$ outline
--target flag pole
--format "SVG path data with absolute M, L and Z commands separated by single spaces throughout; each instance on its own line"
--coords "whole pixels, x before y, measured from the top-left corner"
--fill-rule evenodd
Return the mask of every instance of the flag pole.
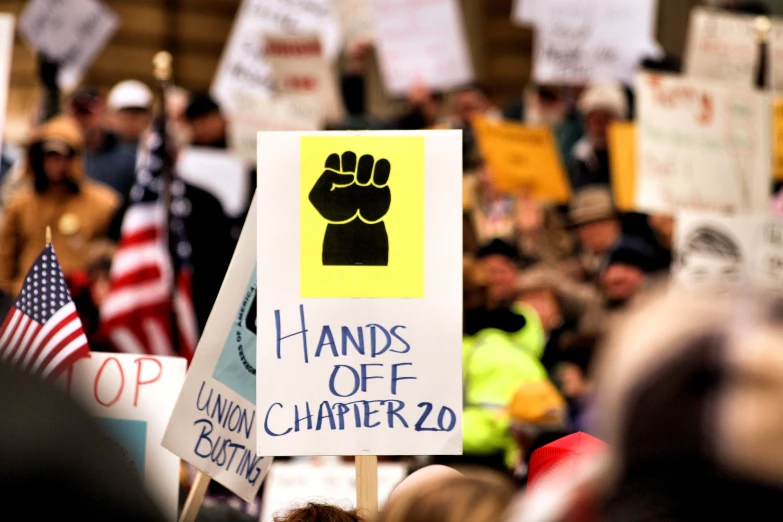
M 50 226 L 46 226 L 45 237 L 46 245 L 50 245 L 52 241 L 51 227 Z
M 178 522 L 195 522 L 196 518 L 201 506 L 211 479 L 207 474 L 199 470 L 190 490 Z

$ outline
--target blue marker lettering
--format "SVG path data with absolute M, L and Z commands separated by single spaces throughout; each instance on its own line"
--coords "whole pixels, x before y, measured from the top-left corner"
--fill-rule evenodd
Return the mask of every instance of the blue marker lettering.
M 285 336 L 281 336 L 281 327 L 280 310 L 275 310 L 275 318 L 277 338 L 277 358 L 281 360 L 281 341 L 285 339 L 299 335 L 302 335 L 302 340 L 304 355 L 304 359 L 305 363 L 309 363 L 309 358 L 307 348 L 307 340 L 306 333 L 308 330 L 306 329 L 304 309 L 303 305 L 299 305 L 300 312 L 301 326 L 302 330 Z

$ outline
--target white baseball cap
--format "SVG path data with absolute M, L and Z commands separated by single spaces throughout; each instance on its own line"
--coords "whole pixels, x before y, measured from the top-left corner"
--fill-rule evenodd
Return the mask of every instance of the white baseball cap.
M 112 110 L 117 110 L 138 108 L 151 110 L 153 102 L 153 95 L 150 89 L 142 82 L 135 80 L 126 80 L 115 85 L 109 93 L 107 105 Z

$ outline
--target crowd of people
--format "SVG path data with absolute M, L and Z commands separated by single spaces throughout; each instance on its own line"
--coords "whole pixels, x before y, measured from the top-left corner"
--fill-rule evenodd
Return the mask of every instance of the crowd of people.
M 417 466 L 428 465 L 402 482 L 376 520 L 383 522 L 533 520 L 698 520 L 771 511 L 783 495 L 783 462 L 774 445 L 783 432 L 775 415 L 783 388 L 778 304 L 756 301 L 659 297 L 655 291 L 666 285 L 672 262 L 673 216 L 619 212 L 614 200 L 607 130 L 611 123 L 634 119 L 633 89 L 620 83 L 602 82 L 582 86 L 530 85 L 515 99 L 496 107 L 487 88 L 474 83 L 445 94 L 418 87 L 410 93 L 406 111 L 393 119 L 377 119 L 366 111 L 364 72 L 368 46 L 352 47 L 340 82 L 347 118 L 329 129 L 405 129 L 455 128 L 463 131 L 463 224 L 463 283 L 463 456 L 418 458 Z M 135 180 L 139 142 L 155 117 L 161 101 L 149 86 L 135 80 L 122 81 L 107 92 L 86 86 L 64 99 L 56 84 L 57 64 L 40 56 L 41 108 L 26 144 L 4 144 L 0 166 L 0 315 L 5 315 L 19 291 L 24 276 L 44 246 L 47 225 L 93 351 L 117 350 L 102 330 L 99 310 L 108 290 L 113 256 Z M 551 128 L 573 194 L 567 205 L 549 204 L 526 194 L 502 192 L 471 128 L 477 116 Z M 214 193 L 187 183 L 187 229 L 192 231 L 193 297 L 199 328 L 203 330 L 231 258 L 245 215 L 229 216 Z M 173 141 L 180 147 L 195 146 L 229 150 L 227 115 L 211 95 L 167 90 L 165 108 Z M 512 500 L 545 465 L 535 454 L 574 433 L 601 439 L 610 446 L 592 445 L 596 459 L 551 475 L 518 504 Z M 279 516 L 278 522 L 370 521 L 365 515 L 322 504 L 307 504 Z M 679 73 L 678 61 L 669 58 L 642 62 L 641 68 Z M 249 167 L 250 198 L 255 189 L 257 172 Z M 0 377 L 0 387 L 12 380 Z

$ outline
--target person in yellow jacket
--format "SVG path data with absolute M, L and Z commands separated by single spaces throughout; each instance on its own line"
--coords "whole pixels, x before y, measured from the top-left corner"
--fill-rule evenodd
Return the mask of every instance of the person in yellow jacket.
M 19 190 L 8 203 L 0 231 L 0 289 L 12 295 L 19 293 L 24 275 L 45 246 L 46 227 L 51 226 L 52 241 L 64 274 L 84 269 L 88 247 L 92 241 L 106 236 L 120 203 L 120 197 L 107 186 L 85 179 L 81 156 L 83 142 L 80 130 L 74 120 L 66 117 L 56 117 L 38 129 L 30 140 L 25 173 L 27 186 Z

